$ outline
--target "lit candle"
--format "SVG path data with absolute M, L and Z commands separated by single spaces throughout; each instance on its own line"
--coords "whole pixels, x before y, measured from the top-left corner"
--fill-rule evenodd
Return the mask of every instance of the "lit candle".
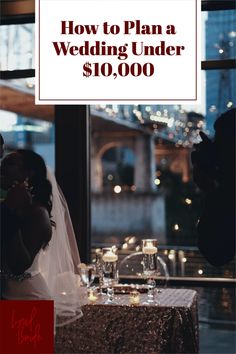
M 111 251 L 106 252 L 103 256 L 103 261 L 106 262 L 116 262 L 118 260 L 118 256 L 115 254 L 110 250 Z
M 147 241 L 146 245 L 143 248 L 143 253 L 146 254 L 152 255 L 157 253 L 158 250 L 157 247 L 155 247 L 151 241 Z
M 131 305 L 136 305 L 140 303 L 140 295 L 138 291 L 135 290 L 130 292 L 129 301 Z
M 94 294 L 93 290 L 90 289 L 89 291 L 88 298 L 89 301 L 94 302 L 98 299 L 97 298 Z

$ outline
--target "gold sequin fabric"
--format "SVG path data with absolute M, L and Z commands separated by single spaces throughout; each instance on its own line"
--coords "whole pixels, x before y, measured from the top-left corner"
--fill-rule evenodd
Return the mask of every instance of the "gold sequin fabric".
M 146 305 L 142 304 L 147 300 L 147 294 L 140 294 L 140 305 L 129 305 L 129 295 L 120 295 L 116 297 L 117 305 L 108 305 L 104 304 L 106 297 L 99 298 L 94 304 L 89 304 L 82 307 L 83 317 L 67 326 L 61 327 L 57 329 L 55 341 L 55 353 L 73 353 L 108 354 L 112 353 L 127 354 L 138 354 L 171 353 L 175 354 L 182 353 L 198 353 L 198 343 L 199 337 L 197 303 L 197 295 L 195 291 L 184 289 L 164 289 L 161 293 L 157 295 L 160 305 Z

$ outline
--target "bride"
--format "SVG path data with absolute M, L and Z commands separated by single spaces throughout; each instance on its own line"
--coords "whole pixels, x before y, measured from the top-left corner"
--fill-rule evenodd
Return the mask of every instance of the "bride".
M 11 300 L 54 300 L 55 313 L 57 317 L 57 326 L 73 321 L 82 316 L 81 306 L 84 301 L 80 284 L 80 279 L 78 273 L 79 255 L 72 226 L 66 201 L 56 182 L 54 175 L 49 171 L 40 155 L 28 150 L 18 150 L 4 157 L 1 166 L 1 188 L 7 190 L 6 198 L 1 204 L 2 219 L 1 246 L 1 298 Z

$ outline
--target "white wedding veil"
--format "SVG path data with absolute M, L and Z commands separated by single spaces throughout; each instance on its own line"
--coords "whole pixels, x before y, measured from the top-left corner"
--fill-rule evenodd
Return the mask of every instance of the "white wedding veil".
M 56 326 L 60 326 L 71 322 L 82 316 L 81 306 L 86 302 L 86 297 L 85 289 L 81 287 L 80 277 L 78 274 L 78 265 L 80 261 L 79 253 L 73 228 L 68 208 L 67 203 L 53 173 L 47 167 L 47 177 L 52 186 L 52 210 L 51 215 L 52 221 L 56 224 L 51 228 L 53 229 L 51 241 L 50 241 L 48 246 L 40 253 L 39 260 L 39 269 L 45 280 L 50 291 L 54 304 L 56 315 Z

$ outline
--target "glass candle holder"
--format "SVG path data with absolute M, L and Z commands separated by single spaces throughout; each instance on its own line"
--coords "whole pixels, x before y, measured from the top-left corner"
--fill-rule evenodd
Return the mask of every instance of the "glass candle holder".
M 117 262 L 118 258 L 117 254 L 115 254 L 112 248 L 104 248 L 102 249 L 103 257 L 102 255 L 103 267 L 103 280 L 104 284 L 107 288 L 107 293 L 108 297 L 106 303 L 109 304 L 115 304 L 114 297 L 114 290 L 113 286 L 117 281 Z
M 155 303 L 154 296 L 154 290 L 156 286 L 156 283 L 154 279 L 154 276 L 157 272 L 158 268 L 157 259 L 158 245 L 158 241 L 155 239 L 143 239 L 142 242 L 143 264 L 143 274 L 146 279 L 147 279 L 148 289 L 148 297 L 147 304 L 151 304 Z
M 134 290 L 131 291 L 129 295 L 129 301 L 131 305 L 138 305 L 140 302 L 140 295 L 138 291 L 134 289 Z
M 91 302 L 96 302 L 97 298 L 95 294 L 93 289 L 89 289 L 88 294 L 88 300 Z

